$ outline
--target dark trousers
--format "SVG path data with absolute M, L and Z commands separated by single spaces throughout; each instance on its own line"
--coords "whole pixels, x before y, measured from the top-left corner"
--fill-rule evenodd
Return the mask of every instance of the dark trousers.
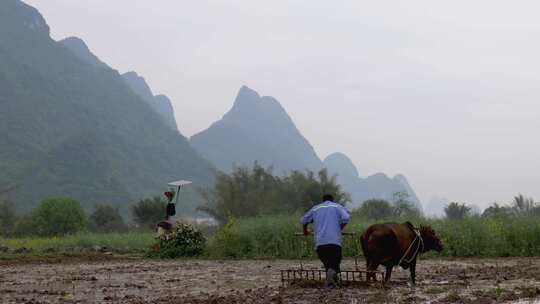
M 330 268 L 334 270 L 338 273 L 340 272 L 340 265 L 342 258 L 342 250 L 341 246 L 333 244 L 329 244 L 325 245 L 321 245 L 317 247 L 316 251 L 319 258 L 322 262 L 324 266 L 325 270 L 327 270 Z

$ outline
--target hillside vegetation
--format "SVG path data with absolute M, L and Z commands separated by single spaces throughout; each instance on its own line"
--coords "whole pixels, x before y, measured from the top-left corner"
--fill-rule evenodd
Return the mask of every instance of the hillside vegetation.
M 161 192 L 167 182 L 180 179 L 190 179 L 200 186 L 212 185 L 213 167 L 191 148 L 186 138 L 165 124 L 159 115 L 150 105 L 132 91 L 118 72 L 106 66 L 89 64 L 61 44 L 51 39 L 48 26 L 38 11 L 18 0 L 5 0 L 0 2 L 0 131 L 0 185 L 20 185 L 17 189 L 9 193 L 8 199 L 17 202 L 18 209 L 27 210 L 48 196 L 68 196 L 83 202 L 87 211 L 95 203 L 108 203 L 126 208 L 128 204 L 136 199 Z

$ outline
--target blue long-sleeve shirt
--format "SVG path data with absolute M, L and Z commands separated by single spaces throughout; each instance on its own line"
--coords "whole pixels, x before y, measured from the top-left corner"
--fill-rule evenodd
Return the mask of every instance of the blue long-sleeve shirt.
M 304 215 L 301 220 L 302 225 L 306 225 L 312 223 L 314 224 L 315 244 L 316 247 L 328 244 L 333 244 L 341 246 L 342 242 L 341 231 L 341 225 L 347 224 L 349 220 L 349 213 L 346 208 L 336 203 L 330 201 L 326 201 L 315 206 Z

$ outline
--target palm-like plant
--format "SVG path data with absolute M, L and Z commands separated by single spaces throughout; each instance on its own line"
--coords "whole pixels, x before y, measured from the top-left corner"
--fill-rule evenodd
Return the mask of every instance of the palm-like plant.
M 531 212 L 535 207 L 535 203 L 533 199 L 532 198 L 528 198 L 521 194 L 518 194 L 520 195 L 514 197 L 513 205 L 513 209 L 516 214 L 526 214 Z

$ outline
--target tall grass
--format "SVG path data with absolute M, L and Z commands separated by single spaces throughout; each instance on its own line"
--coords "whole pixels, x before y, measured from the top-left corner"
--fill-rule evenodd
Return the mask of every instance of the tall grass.
M 30 249 L 35 252 L 62 252 L 85 251 L 90 251 L 98 249 L 110 251 L 118 253 L 141 253 L 147 251 L 150 246 L 155 242 L 154 238 L 154 234 L 143 232 L 133 232 L 129 233 L 107 233 L 103 234 L 93 233 L 81 233 L 60 237 L 35 237 L 13 238 L 0 238 L 0 244 L 12 249 L 16 249 L 24 247 Z
M 517 217 L 489 218 L 471 217 L 460 220 L 434 219 L 411 219 L 412 223 L 418 226 L 422 224 L 431 225 L 443 241 L 445 247 L 444 251 L 436 255 L 452 257 L 495 257 L 518 256 L 540 256 L 540 217 Z M 210 239 L 207 251 L 208 256 L 218 258 L 263 258 L 267 257 L 278 258 L 298 258 L 304 256 L 314 256 L 312 239 L 299 236 L 295 236 L 295 232 L 301 232 L 298 214 L 288 216 L 273 216 L 249 218 L 233 221 L 232 225 L 226 226 Z M 352 216 L 351 223 L 347 226 L 346 231 L 358 233 L 354 238 L 344 237 L 343 247 L 345 256 L 361 255 L 361 250 L 359 244 L 359 236 L 367 227 L 376 222 Z M 406 220 L 401 219 L 394 222 L 402 222 Z
M 414 225 L 431 225 L 443 241 L 445 250 L 437 255 L 451 257 L 495 257 L 518 256 L 540 256 L 540 217 L 512 217 L 490 218 L 473 217 L 460 220 L 434 219 L 410 219 Z M 282 215 L 280 216 L 264 216 L 233 220 L 209 236 L 204 256 L 208 258 L 289 258 L 314 257 L 312 237 L 295 236 L 295 233 L 301 232 L 300 215 Z M 95 250 L 97 246 L 116 253 L 146 253 L 155 242 L 154 234 L 149 232 L 131 232 L 129 233 L 109 233 L 105 234 L 89 233 L 81 233 L 64 237 L 52 238 L 32 237 L 24 238 L 0 239 L 0 244 L 13 249 L 24 247 L 31 249 L 35 252 L 71 252 Z M 345 231 L 358 233 L 354 238 L 344 237 L 344 256 L 361 255 L 359 236 L 373 221 L 354 216 Z M 402 222 L 406 220 L 400 219 L 393 221 Z
M 232 222 L 225 226 L 210 238 L 208 247 L 206 253 L 209 257 L 220 258 L 289 258 L 312 257 L 315 255 L 314 250 L 313 236 L 307 237 L 296 235 L 302 231 L 300 223 L 300 215 L 277 215 L 275 216 L 265 216 L 241 219 L 237 220 L 233 219 Z M 343 245 L 344 255 L 349 256 L 358 255 L 360 251 L 359 234 L 355 237 L 343 236 Z M 370 223 L 357 220 L 353 220 L 350 225 L 345 230 L 349 232 L 360 232 L 365 230 Z
M 445 245 L 445 250 L 440 254 L 444 256 L 469 257 L 477 256 L 482 257 L 530 256 L 540 256 L 540 218 L 536 217 L 506 217 L 504 218 L 491 218 L 487 219 L 477 218 L 469 218 L 457 221 L 443 220 L 432 221 L 433 227 L 439 234 Z

